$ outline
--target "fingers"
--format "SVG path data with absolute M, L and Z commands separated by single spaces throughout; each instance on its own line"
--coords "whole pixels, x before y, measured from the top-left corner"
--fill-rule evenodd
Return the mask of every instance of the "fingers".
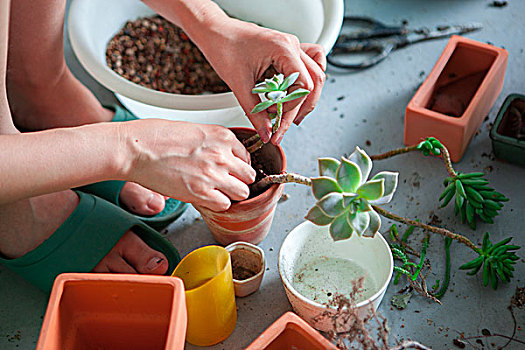
M 314 109 L 320 97 L 325 80 L 325 75 L 319 63 L 306 53 L 302 51 L 301 56 L 304 63 L 308 70 L 310 75 L 314 82 L 314 88 L 306 97 L 293 121 L 297 125 Z M 324 63 L 326 66 L 326 61 Z
M 303 51 L 318 64 L 322 71 L 325 72 L 327 66 L 326 55 L 322 46 L 317 44 L 307 43 L 301 43 L 300 46 Z
M 230 167 L 229 174 L 235 177 L 241 181 L 245 184 L 250 184 L 254 182 L 256 175 L 255 170 L 249 165 L 243 161 L 238 158 L 234 158 L 232 166 Z
M 233 141 L 232 148 L 232 152 L 234 156 L 240 159 L 247 164 L 251 164 L 251 156 L 244 145 L 239 141 L 236 138 L 234 143 Z

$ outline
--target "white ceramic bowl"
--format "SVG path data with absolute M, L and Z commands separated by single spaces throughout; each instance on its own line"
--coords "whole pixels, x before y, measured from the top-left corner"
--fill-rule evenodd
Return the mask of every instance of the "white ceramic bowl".
M 332 330 L 332 324 L 329 317 L 320 317 L 326 310 L 333 314 L 335 310 L 307 298 L 299 293 L 293 285 L 294 277 L 302 268 L 305 264 L 321 257 L 332 258 L 338 258 L 352 261 L 362 266 L 365 270 L 376 282 L 377 290 L 372 296 L 356 305 L 361 315 L 365 315 L 369 310 L 369 302 L 373 304 L 374 308 L 378 308 L 393 274 L 393 258 L 387 242 L 379 233 L 373 238 L 358 237 L 355 233 L 349 240 L 333 241 L 329 233 L 329 226 L 317 226 L 310 222 L 306 221 L 293 229 L 284 240 L 280 249 L 278 266 L 280 275 L 285 288 L 286 294 L 295 312 L 315 328 L 322 331 Z M 344 331 L 348 329 L 340 328 L 336 331 Z
M 105 56 L 107 44 L 128 20 L 153 15 L 153 11 L 139 0 L 73 0 L 70 6 L 68 21 L 69 25 L 68 29 L 72 48 L 83 67 L 99 82 L 114 93 L 125 106 L 141 118 L 151 117 L 207 123 L 221 124 L 227 126 L 247 126 L 247 119 L 232 93 L 225 93 L 202 95 L 186 95 L 167 93 L 143 87 L 129 81 L 115 73 L 107 66 Z M 231 15 L 244 20 L 256 22 L 268 27 L 297 35 L 302 42 L 314 42 L 323 46 L 327 54 L 337 39 L 341 27 L 344 11 L 342 0 L 214 0 Z

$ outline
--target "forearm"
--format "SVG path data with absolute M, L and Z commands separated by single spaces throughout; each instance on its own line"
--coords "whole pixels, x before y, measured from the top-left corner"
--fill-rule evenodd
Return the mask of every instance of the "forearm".
M 214 33 L 218 32 L 220 29 L 229 18 L 221 8 L 217 4 L 210 0 L 143 0 L 143 2 L 165 18 L 182 28 L 186 33 L 202 50 L 208 43 L 213 42 Z
M 99 181 L 124 178 L 131 165 L 126 145 L 126 137 L 117 123 L 103 123 L 79 127 L 48 130 L 40 132 L 10 135 L 0 135 L 0 205 L 21 199 L 71 188 Z

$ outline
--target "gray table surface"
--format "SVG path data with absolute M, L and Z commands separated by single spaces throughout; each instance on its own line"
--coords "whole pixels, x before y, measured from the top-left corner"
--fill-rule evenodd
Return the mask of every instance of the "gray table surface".
M 405 19 L 414 27 L 475 21 L 483 23 L 484 29 L 468 36 L 479 41 L 493 43 L 509 50 L 509 61 L 503 90 L 482 127 L 471 143 L 462 161 L 455 165 L 459 171 L 482 171 L 488 167 L 492 169 L 487 175 L 492 185 L 510 198 L 494 225 L 479 224 L 477 231 L 472 231 L 454 216 L 452 208 L 439 209 L 437 199 L 441 189 L 441 181 L 446 175 L 441 162 L 415 155 L 402 156 L 375 164 L 375 170 L 399 170 L 400 185 L 391 208 L 399 214 L 427 221 L 432 210 L 442 221 L 445 227 L 465 233 L 478 243 L 484 231 L 490 231 L 494 240 L 513 235 L 517 244 L 525 245 L 523 200 L 525 196 L 525 169 L 493 159 L 488 131 L 505 96 L 511 93 L 525 92 L 525 28 L 524 24 L 525 0 L 511 0 L 506 8 L 492 8 L 487 0 L 354 0 L 346 2 L 346 14 L 372 16 L 385 22 L 398 24 Z M 395 52 L 378 66 L 356 73 L 345 73 L 329 70 L 329 77 L 316 110 L 298 127 L 291 128 L 283 142 L 288 159 L 288 170 L 308 175 L 316 174 L 316 158 L 322 156 L 339 156 L 352 151 L 357 144 L 373 155 L 402 145 L 405 107 L 434 64 L 448 40 L 444 39 L 414 45 Z M 473 255 L 469 250 L 457 244 L 452 244 L 452 282 L 441 306 L 418 296 L 413 297 L 405 311 L 392 310 L 389 298 L 404 286 L 390 285 L 379 311 L 388 318 L 391 334 L 397 338 L 411 338 L 437 349 L 455 348 L 452 341 L 460 333 L 479 336 L 484 327 L 495 333 L 511 335 L 513 322 L 506 308 L 517 286 L 523 287 L 524 265 L 520 260 L 516 267 L 516 277 L 512 283 L 500 287 L 497 292 L 481 287 L 480 276 L 470 277 L 456 268 Z M 278 250 L 286 234 L 302 221 L 313 200 L 308 188 L 288 184 L 284 191 L 291 196 L 286 202 L 279 204 L 270 234 L 260 245 L 265 251 L 269 267 L 260 290 L 251 296 L 238 300 L 238 321 L 235 331 L 228 339 L 212 348 L 217 349 L 242 349 L 250 343 L 276 319 L 291 308 L 283 289 L 277 269 Z M 35 347 L 47 300 L 44 294 L 5 268 L 0 267 L 0 349 L 30 349 Z M 195 209 L 190 208 L 182 218 L 168 228 L 167 235 L 183 255 L 198 247 L 216 243 Z M 90 78 L 75 58 L 66 39 L 66 54 L 71 70 L 105 103 L 114 102 L 114 96 Z M 434 267 L 430 279 L 442 278 L 444 259 L 442 238 L 432 238 L 429 255 Z M 525 315 L 520 309 L 515 316 L 521 328 L 516 337 L 524 341 Z M 504 344 L 503 339 L 482 340 L 489 349 Z M 514 342 L 508 349 L 524 348 Z M 188 344 L 187 349 L 199 348 Z

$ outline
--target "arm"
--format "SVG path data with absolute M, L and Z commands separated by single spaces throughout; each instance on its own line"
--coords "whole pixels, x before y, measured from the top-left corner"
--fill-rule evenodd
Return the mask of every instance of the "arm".
M 220 77 L 229 85 L 243 109 L 264 142 L 270 141 L 271 125 L 266 111 L 251 115 L 251 110 L 259 102 L 258 97 L 251 93 L 251 89 L 267 68 L 272 65 L 281 73 L 287 76 L 294 72 L 299 72 L 300 76 L 295 85 L 312 91 L 307 97 L 293 101 L 285 109 L 281 126 L 272 137 L 272 143 L 278 144 L 293 121 L 298 125 L 309 112 L 313 110 L 320 96 L 325 77 L 326 60 L 322 47 L 314 44 L 300 44 L 295 36 L 262 27 L 228 17 L 215 3 L 209 0 L 142 0 L 150 7 L 169 20 L 181 27 L 201 50 Z
M 246 150 L 230 131 L 220 126 L 196 124 L 149 119 L 123 123 L 101 123 L 72 128 L 56 129 L 26 134 L 0 135 L 0 205 L 26 198 L 105 180 L 124 180 L 133 181 L 160 193 L 188 202 L 199 204 L 218 211 L 228 209 L 231 199 L 238 200 L 245 199 L 249 193 L 247 185 L 255 180 L 255 171 L 249 166 L 250 158 Z

